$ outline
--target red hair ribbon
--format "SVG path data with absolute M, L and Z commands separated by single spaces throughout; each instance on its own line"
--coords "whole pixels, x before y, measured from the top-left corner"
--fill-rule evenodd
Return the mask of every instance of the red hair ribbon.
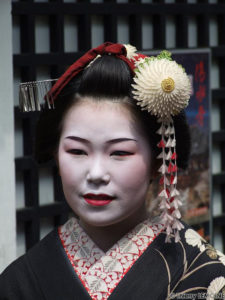
M 125 46 L 121 44 L 117 44 L 109 42 L 106 42 L 101 45 L 97 47 L 90 50 L 86 53 L 69 67 L 65 72 L 57 81 L 53 86 L 49 92 L 48 94 L 49 100 L 50 98 L 53 103 L 63 88 L 80 72 L 92 61 L 99 55 L 110 54 L 114 55 L 127 63 L 133 73 L 134 67 L 135 69 L 134 63 L 133 63 L 126 57 L 127 53 Z

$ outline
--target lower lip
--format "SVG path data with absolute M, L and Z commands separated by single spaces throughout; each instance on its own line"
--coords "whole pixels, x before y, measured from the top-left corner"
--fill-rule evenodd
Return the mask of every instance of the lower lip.
M 108 204 L 113 201 L 111 200 L 96 200 L 88 198 L 84 198 L 87 203 L 94 206 L 103 206 Z

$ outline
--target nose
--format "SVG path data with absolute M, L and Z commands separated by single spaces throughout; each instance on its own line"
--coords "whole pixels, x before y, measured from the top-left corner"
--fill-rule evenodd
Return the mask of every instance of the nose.
M 87 174 L 87 181 L 90 183 L 99 184 L 103 183 L 105 184 L 109 183 L 110 179 L 110 176 L 108 172 L 105 164 L 103 159 L 99 158 L 95 158 L 91 163 Z

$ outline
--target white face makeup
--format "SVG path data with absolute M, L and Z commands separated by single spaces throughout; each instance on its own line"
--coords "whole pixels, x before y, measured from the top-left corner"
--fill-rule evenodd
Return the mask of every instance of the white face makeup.
M 71 107 L 65 117 L 62 132 L 60 139 L 58 153 L 58 164 L 64 192 L 67 201 L 72 209 L 80 218 L 82 222 L 94 226 L 109 226 L 120 222 L 133 215 L 137 215 L 139 211 L 143 209 L 147 192 L 149 186 L 151 167 L 151 152 L 149 143 L 134 124 L 130 113 L 127 108 L 118 103 L 112 103 L 108 101 L 94 102 L 91 100 L 86 100 Z

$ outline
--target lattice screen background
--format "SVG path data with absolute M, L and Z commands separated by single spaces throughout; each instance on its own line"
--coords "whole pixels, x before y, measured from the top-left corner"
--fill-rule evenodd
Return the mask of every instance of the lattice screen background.
M 13 27 L 15 118 L 16 148 L 16 182 L 18 245 L 17 250 L 18 255 L 22 254 L 55 226 L 64 222 L 67 218 L 69 210 L 64 201 L 55 167 L 51 164 L 38 167 L 32 158 L 32 144 L 34 136 L 35 121 L 37 117 L 37 113 L 21 114 L 18 109 L 18 82 L 58 77 L 64 69 L 91 47 L 96 46 L 104 41 L 108 41 L 135 44 L 138 50 L 145 50 L 210 47 L 212 51 L 211 86 L 212 94 L 212 125 L 213 155 L 212 160 L 213 200 L 212 198 L 214 240 L 218 249 L 225 251 L 225 86 L 225 0 L 214 1 L 200 0 L 168 0 L 116 1 L 110 0 L 100 1 L 89 1 L 55 0 L 43 1 L 22 0 L 12 2 Z

